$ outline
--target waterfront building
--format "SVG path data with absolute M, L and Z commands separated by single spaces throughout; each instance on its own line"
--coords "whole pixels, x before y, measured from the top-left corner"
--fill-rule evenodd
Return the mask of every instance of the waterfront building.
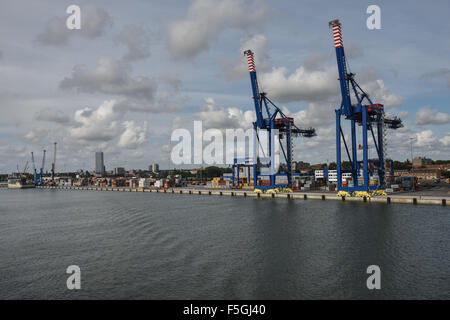
M 439 169 L 433 169 L 422 168 L 418 169 L 414 169 L 413 171 L 403 170 L 397 170 L 394 172 L 395 176 L 401 177 L 406 176 L 416 177 L 419 180 L 430 180 L 441 179 L 441 170 Z
M 432 163 L 432 159 L 430 159 L 423 157 L 418 157 L 413 159 L 413 168 L 421 168 L 423 166 L 427 165 L 431 165 Z
M 121 176 L 125 175 L 125 169 L 122 167 L 118 167 L 113 169 L 113 174 L 116 176 Z

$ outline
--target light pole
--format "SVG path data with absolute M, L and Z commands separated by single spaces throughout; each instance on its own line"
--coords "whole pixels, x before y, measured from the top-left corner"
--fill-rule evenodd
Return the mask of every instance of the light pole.
M 411 155 L 411 173 L 413 170 L 413 142 L 415 138 L 414 137 L 410 137 L 410 141 Z
M 410 137 L 411 153 L 411 175 L 413 172 L 413 145 L 414 137 Z M 413 191 L 415 191 L 415 180 L 413 175 Z

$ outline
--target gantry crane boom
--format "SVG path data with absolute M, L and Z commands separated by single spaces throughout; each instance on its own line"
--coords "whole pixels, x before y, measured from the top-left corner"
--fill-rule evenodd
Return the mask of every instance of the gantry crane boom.
M 339 75 L 340 86 L 341 90 L 342 102 L 341 109 L 342 107 L 344 115 L 351 115 L 351 98 L 350 93 L 349 80 L 347 70 L 347 66 L 344 49 L 342 38 L 341 27 L 339 20 L 334 20 L 328 23 L 331 28 L 332 28 L 336 53 L 337 62 Z
M 262 111 L 262 106 L 260 98 L 259 88 L 256 71 L 253 52 L 250 50 L 248 50 L 243 53 L 247 58 L 249 68 L 251 84 L 252 88 L 254 105 L 255 109 L 256 117 L 256 124 L 258 128 L 263 128 L 264 122 Z

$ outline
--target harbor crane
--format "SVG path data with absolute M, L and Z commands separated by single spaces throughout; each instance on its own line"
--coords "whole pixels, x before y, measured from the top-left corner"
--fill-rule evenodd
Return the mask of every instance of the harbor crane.
M 40 170 L 39 181 L 39 185 L 43 185 L 43 171 L 45 166 L 45 162 L 46 150 L 43 150 L 43 154 L 42 163 Z
M 374 104 L 369 96 L 358 84 L 355 79 L 355 74 L 350 72 L 347 64 L 342 37 L 342 30 L 340 20 L 334 20 L 328 23 L 333 33 L 339 76 L 340 87 L 342 99 L 341 105 L 336 111 L 336 150 L 337 178 L 338 190 L 351 192 L 356 191 L 367 191 L 385 188 L 386 180 L 386 129 L 396 129 L 403 126 L 402 120 L 397 117 L 388 118 L 385 114 L 384 105 L 380 104 Z M 343 186 L 342 182 L 341 147 L 342 141 L 349 160 L 351 164 L 351 170 L 353 185 Z M 368 138 L 371 133 L 378 160 L 377 167 L 377 172 L 370 172 L 369 168 L 368 149 L 369 151 Z M 343 132 L 341 121 L 341 117 L 350 121 L 351 127 L 351 149 L 350 151 Z M 362 151 L 363 157 L 362 162 L 358 161 L 357 152 L 357 140 L 356 125 L 362 126 Z M 378 180 L 376 184 L 369 184 L 370 176 L 374 177 L 378 176 Z M 354 97 L 352 101 L 352 92 Z
M 247 50 L 243 53 L 247 58 L 256 115 L 256 120 L 253 124 L 253 141 L 254 154 L 253 169 L 254 188 L 263 190 L 287 187 L 285 185 L 277 184 L 276 180 L 277 176 L 287 176 L 288 188 L 292 188 L 293 176 L 293 170 L 292 166 L 293 156 L 293 148 L 292 139 L 297 136 L 312 137 L 316 135 L 314 128 L 302 129 L 298 127 L 294 124 L 294 119 L 285 115 L 267 96 L 266 92 L 260 92 L 254 59 L 254 54 L 251 50 Z M 257 141 L 261 143 L 259 139 L 259 131 L 263 130 L 267 131 L 269 144 L 268 149 L 268 154 L 269 162 L 266 164 L 262 164 L 257 153 Z M 275 167 L 275 158 L 276 152 L 275 143 L 279 143 L 285 162 L 285 168 L 278 171 Z M 258 177 L 268 176 L 270 180 L 270 185 L 266 186 L 258 186 Z M 269 174 L 261 174 L 261 168 L 265 166 L 269 168 Z M 285 145 L 281 142 L 285 138 Z
M 35 164 L 34 153 L 35 152 L 31 152 L 31 157 L 33 169 L 33 179 L 34 185 L 37 185 L 38 183 L 37 172 Z
M 51 179 L 52 183 L 54 183 L 55 173 L 56 156 L 56 147 L 57 143 L 55 141 L 54 143 L 54 148 L 53 161 L 51 169 Z

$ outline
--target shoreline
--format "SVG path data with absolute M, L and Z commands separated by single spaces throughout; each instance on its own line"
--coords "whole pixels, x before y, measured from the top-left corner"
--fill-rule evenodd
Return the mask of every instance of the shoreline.
M 370 198 L 362 197 L 339 197 L 334 194 L 326 193 L 306 193 L 302 192 L 270 194 L 264 193 L 255 193 L 250 190 L 236 190 L 204 189 L 184 188 L 158 189 L 141 189 L 121 187 L 86 187 L 64 186 L 37 186 L 37 189 L 75 190 L 96 191 L 127 192 L 148 192 L 159 193 L 182 194 L 220 196 L 234 196 L 258 198 L 279 198 L 299 200 L 318 200 L 353 201 L 371 203 L 387 203 L 385 204 L 397 203 L 419 205 L 435 205 L 446 206 L 450 201 L 450 197 L 424 196 L 397 195 L 379 196 Z

